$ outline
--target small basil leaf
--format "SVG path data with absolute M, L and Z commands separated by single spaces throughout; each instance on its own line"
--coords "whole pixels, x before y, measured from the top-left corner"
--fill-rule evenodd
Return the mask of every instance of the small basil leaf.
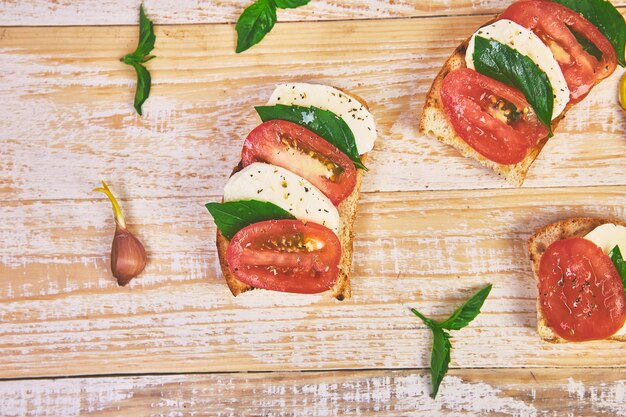
M 126 55 L 120 60 L 126 64 L 131 65 L 135 63 L 144 63 L 155 57 L 151 56 L 148 56 L 154 48 L 156 38 L 153 27 L 153 23 L 146 15 L 142 4 L 140 7 L 140 31 L 137 49 L 132 53 Z
M 626 49 L 626 22 L 623 16 L 613 5 L 610 1 L 604 0 L 553 0 L 579 13 L 598 28 L 609 41 L 615 50 L 619 64 L 623 67 L 626 66 L 625 47 Z
M 230 240 L 240 230 L 252 224 L 268 220 L 295 219 L 295 217 L 281 208 L 271 203 L 254 200 L 241 201 L 221 203 L 207 203 L 206 207 L 212 216 L 216 225 L 224 236 Z
M 625 293 L 626 293 L 626 263 L 624 260 L 620 250 L 618 246 L 615 246 L 609 254 L 609 255 L 619 274 L 623 284 Z
M 295 8 L 303 6 L 308 4 L 310 0 L 274 0 L 275 3 L 278 8 L 284 9 Z
M 431 397 L 435 398 L 438 392 L 441 383 L 448 370 L 450 361 L 451 344 L 450 341 L 451 336 L 446 332 L 440 328 L 432 327 L 433 339 L 430 368 L 431 372 L 431 382 L 432 390 Z
M 484 302 L 492 289 L 492 285 L 490 284 L 477 292 L 451 315 L 448 319 L 443 322 L 438 324 L 439 327 L 450 330 L 459 330 L 465 327 L 477 317 Z
M 438 326 L 438 325 L 435 321 L 428 318 L 423 315 L 417 310 L 412 308 L 411 311 L 414 314 L 418 317 L 431 329 Z
M 602 58 L 602 53 L 593 42 L 592 42 L 583 35 L 574 31 L 571 27 L 567 26 L 569 30 L 586 52 L 597 59 L 599 62 Z
M 134 63 L 133 66 L 135 68 L 137 75 L 137 84 L 135 93 L 134 106 L 138 114 L 142 116 L 142 106 L 149 96 L 151 88 L 151 76 L 147 69 L 143 65 L 139 63 Z
M 271 30 L 275 24 L 277 19 L 276 14 L 276 6 L 273 0 L 258 0 L 245 9 L 238 19 L 236 26 L 237 35 L 238 33 L 236 52 L 240 53 L 259 43 Z
M 354 134 L 344 120 L 331 111 L 321 109 L 313 106 L 309 107 L 298 106 L 296 105 L 290 106 L 277 104 L 273 106 L 259 106 L 255 108 L 261 119 L 264 122 L 271 120 L 285 120 L 303 126 L 324 139 L 336 147 L 350 158 L 356 167 L 367 170 L 361 161 L 357 148 Z
M 527 56 L 523 55 L 516 50 L 499 42 L 476 36 L 475 41 L 475 50 L 473 56 L 476 70 L 480 73 L 514 87 L 520 90 L 534 109 L 539 120 L 551 130 L 551 124 L 554 102 L 553 88 L 546 74 Z
M 146 15 L 142 4 L 140 7 L 140 35 L 137 50 L 135 51 L 135 55 L 140 55 L 144 57 L 150 54 L 150 53 L 154 48 L 156 38 L 153 27 L 153 23 Z

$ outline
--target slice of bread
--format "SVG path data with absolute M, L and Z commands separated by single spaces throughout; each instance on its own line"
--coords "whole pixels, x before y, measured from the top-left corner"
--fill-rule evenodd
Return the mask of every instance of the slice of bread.
M 358 208 L 358 201 L 360 197 L 360 192 L 364 171 L 360 169 L 357 172 L 357 179 L 355 187 L 351 194 L 339 204 L 337 208 L 341 219 L 341 226 L 339 232 L 339 238 L 341 243 L 342 253 L 339 268 L 338 278 L 334 286 L 331 288 L 332 296 L 341 301 L 351 297 L 350 273 L 352 262 L 354 233 L 353 227 Z M 254 289 L 254 288 L 238 280 L 230 270 L 226 257 L 226 253 L 229 242 L 218 230 L 216 240 L 220 265 L 225 279 L 233 295 L 236 296 L 244 292 Z M 357 100 L 369 110 L 367 103 L 358 96 L 344 90 L 340 90 Z M 243 168 L 241 162 L 233 171 L 231 175 Z M 367 154 L 362 154 L 361 159 L 365 165 L 367 158 Z
M 626 222 L 614 219 L 602 218 L 573 218 L 551 224 L 537 230 L 530 238 L 528 242 L 528 248 L 534 276 L 537 283 L 539 279 L 538 274 L 541 257 L 549 246 L 556 241 L 572 237 L 583 237 L 600 225 L 609 223 L 619 225 L 626 226 Z M 548 324 L 543 314 L 539 299 L 537 296 L 537 329 L 538 333 L 543 340 L 554 343 L 566 343 L 568 341 L 558 336 Z M 609 340 L 626 341 L 626 326 L 608 339 Z
M 515 165 L 505 165 L 494 162 L 481 155 L 456 134 L 444 110 L 440 96 L 443 80 L 450 72 L 466 67 L 465 56 L 470 37 L 458 47 L 446 62 L 435 79 L 427 95 L 419 126 L 420 132 L 436 139 L 457 149 L 463 156 L 477 160 L 481 164 L 491 169 L 504 178 L 510 183 L 518 187 L 522 185 L 528 170 L 548 140 L 549 136 L 544 137 L 532 148 L 524 159 Z M 557 125 L 570 107 L 569 103 L 564 112 L 552 122 L 552 130 L 556 129 Z M 496 21 L 497 17 L 485 24 L 490 24 Z

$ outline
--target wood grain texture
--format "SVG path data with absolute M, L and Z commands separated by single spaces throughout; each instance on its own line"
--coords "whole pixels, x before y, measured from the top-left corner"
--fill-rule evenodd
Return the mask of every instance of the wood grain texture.
M 0 310 L 0 377 L 123 373 L 427 367 L 430 333 L 408 310 L 414 306 L 429 315 L 444 316 L 476 290 L 490 281 L 495 286 L 478 319 L 456 338 L 452 367 L 625 366 L 624 343 L 598 342 L 583 344 L 553 345 L 542 342 L 536 334 L 535 286 L 526 249 L 526 239 L 537 227 L 565 217 L 586 215 L 626 217 L 626 186 L 612 187 L 384 193 L 364 195 L 356 225 L 352 299 L 341 303 L 326 295 L 304 296 L 255 291 L 233 299 L 221 277 L 213 245 L 214 227 L 202 204 L 212 197 L 179 199 L 172 198 L 123 200 L 130 225 L 146 243 L 150 262 L 144 274 L 127 288 L 118 288 L 110 276 L 107 257 L 113 226 L 108 203 L 104 199 L 3 204 L 0 235 L 4 248 L 0 270 L 3 280 Z
M 417 120 L 426 90 L 452 49 L 508 1 L 319 0 L 302 9 L 280 12 L 281 22 L 263 43 L 239 57 L 234 54 L 235 32 L 231 24 L 247 1 L 146 0 L 146 8 L 157 24 L 157 59 L 149 63 L 155 87 L 140 119 L 131 108 L 135 73 L 117 60 L 136 45 L 137 27 L 0 27 L 0 279 L 0 378 L 135 374 L 139 376 L 0 381 L 0 415 L 273 415 L 278 416 L 381 415 L 624 415 L 626 358 L 623 344 L 599 342 L 558 346 L 542 343 L 535 333 L 535 290 L 524 242 L 536 227 L 567 217 L 587 215 L 626 217 L 626 177 L 623 153 L 626 118 L 617 105 L 615 94 L 621 69 L 572 111 L 531 171 L 524 189 L 516 190 L 441 144 L 417 134 Z M 322 82 L 351 90 L 369 100 L 381 134 L 371 158 L 356 230 L 353 299 L 342 303 L 325 296 L 296 296 L 257 291 L 233 300 L 221 278 L 213 243 L 215 230 L 203 204 L 218 199 L 246 134 L 257 124 L 252 106 L 264 103 L 276 83 L 287 81 Z M 136 24 L 138 1 L 0 1 L 0 25 L 105 25 Z M 429 400 L 427 371 L 393 370 L 429 366 L 430 332 L 407 310 L 411 307 L 441 318 L 488 281 L 495 287 L 479 318 L 471 326 L 455 334 L 451 376 L 447 378 L 437 401 Z M 107 264 L 113 225 L 109 204 L 90 190 L 102 179 L 107 179 L 122 202 L 130 226 L 145 243 L 151 260 L 144 274 L 127 288 L 116 287 Z M 258 374 L 140 376 L 158 372 L 234 372 L 263 371 Z
M 289 10 L 280 10 L 278 14 L 279 21 L 304 21 L 371 19 L 416 17 L 440 15 L 484 14 L 500 12 L 510 4 L 511 0 L 425 0 L 421 1 L 409 0 L 313 0 L 305 7 Z M 0 4 L 0 26 L 101 25 L 119 25 L 136 24 L 139 1 L 109 0 L 94 1 L 86 0 L 61 1 L 57 0 L 3 0 Z M 170 24 L 183 24 L 234 23 L 244 8 L 254 0 L 143 0 L 147 12 L 157 25 Z M 625 0 L 613 0 L 613 4 L 620 6 L 626 5 Z
M 225 25 L 160 27 L 157 31 L 157 58 L 149 63 L 154 86 L 141 118 L 133 113 L 134 71 L 118 61 L 118 57 L 135 46 L 137 28 L 4 28 L 0 43 L 0 98 L 1 126 L 0 197 L 4 200 L 88 199 L 95 182 L 101 178 L 113 181 L 123 175 L 125 187 L 136 197 L 172 197 L 218 195 L 239 157 L 242 140 L 258 122 L 252 106 L 265 103 L 276 83 L 300 80 L 325 83 L 345 88 L 365 98 L 370 104 L 381 134 L 369 161 L 371 172 L 364 179 L 363 192 L 445 189 L 502 188 L 510 187 L 494 174 L 417 131 L 417 121 L 427 89 L 451 50 L 484 21 L 484 17 L 469 17 L 340 22 L 296 23 L 277 26 L 274 36 L 250 54 L 235 57 L 233 32 Z M 530 188 L 575 185 L 617 185 L 626 183 L 626 171 L 613 169 L 626 164 L 623 148 L 626 129 L 626 115 L 617 104 L 617 83 L 624 70 L 620 69 L 570 112 L 531 170 L 524 185 Z M 41 42 L 46 37 L 55 42 Z M 340 38 L 342 42 L 327 41 Z
M 421 370 L 288 373 L 141 376 L 114 378 L 79 378 L 52 380 L 0 382 L 0 412 L 4 417 L 21 416 L 59 416 L 70 417 L 94 415 L 103 416 L 135 415 L 152 416 L 213 416 L 224 417 L 247 416 L 301 417 L 368 416 L 474 416 L 479 415 L 502 416 L 593 416 L 597 415 L 626 416 L 626 371 L 606 369 L 547 369 L 528 370 L 509 369 L 489 370 L 454 370 L 446 377 L 436 400 L 430 399 L 430 377 Z

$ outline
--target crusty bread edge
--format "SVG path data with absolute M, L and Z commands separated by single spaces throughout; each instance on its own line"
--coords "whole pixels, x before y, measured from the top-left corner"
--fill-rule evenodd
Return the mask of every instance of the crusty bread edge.
M 332 296 L 340 301 L 351 298 L 351 293 L 350 274 L 353 256 L 354 224 L 358 210 L 358 202 L 360 197 L 362 180 L 364 173 L 360 168 L 357 172 L 357 178 L 355 187 L 351 194 L 338 205 L 338 210 L 341 221 L 341 227 L 339 233 L 339 237 L 341 244 L 342 254 L 339 267 L 339 271 L 337 280 L 331 290 Z M 233 296 L 237 296 L 254 288 L 238 280 L 231 271 L 228 265 L 226 253 L 229 242 L 221 233 L 218 228 L 216 239 L 216 243 L 220 265 L 223 274 L 227 284 Z M 334 87 L 358 101 L 369 110 L 367 102 L 360 97 L 345 90 Z M 242 168 L 241 163 L 233 169 L 231 176 Z M 368 154 L 362 154 L 361 159 L 365 165 Z
M 479 153 L 456 134 L 443 108 L 440 98 L 441 87 L 444 79 L 449 73 L 455 70 L 466 67 L 465 57 L 470 37 L 457 47 L 445 63 L 435 79 L 426 97 L 424 107 L 420 119 L 419 129 L 421 133 L 435 138 L 441 142 L 453 147 L 465 157 L 476 160 L 482 165 L 492 170 L 511 184 L 518 187 L 522 185 L 529 169 L 549 139 L 549 136 L 544 137 L 533 147 L 522 161 L 513 165 L 500 164 L 490 160 Z M 565 110 L 552 123 L 552 130 L 556 128 L 571 106 L 569 103 Z M 497 21 L 496 17 L 483 25 L 483 27 Z
M 595 218 L 584 217 L 580 218 L 572 218 L 556 222 L 543 227 L 535 231 L 528 241 L 528 249 L 535 281 L 538 285 L 539 279 L 538 274 L 541 257 L 550 244 L 556 241 L 572 237 L 583 237 L 597 227 L 603 224 L 613 224 L 626 226 L 626 222 L 620 220 L 608 218 Z M 553 343 L 570 343 L 570 342 L 558 336 L 548 324 L 543 314 L 539 299 L 537 295 L 536 307 L 537 305 L 537 331 L 542 340 Z M 626 341 L 626 335 L 614 335 L 606 340 Z

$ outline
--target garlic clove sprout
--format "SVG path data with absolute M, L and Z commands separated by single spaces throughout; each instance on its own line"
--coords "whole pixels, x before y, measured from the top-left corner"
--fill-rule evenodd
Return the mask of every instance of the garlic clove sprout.
M 116 199 L 104 181 L 102 181 L 102 188 L 97 188 L 93 190 L 99 192 L 103 192 L 109 199 L 112 205 L 116 224 L 116 228 L 111 251 L 111 269 L 113 276 L 117 279 L 119 286 L 124 286 L 143 271 L 147 262 L 147 258 L 144 246 L 131 232 L 127 230 L 125 221 L 120 207 Z

